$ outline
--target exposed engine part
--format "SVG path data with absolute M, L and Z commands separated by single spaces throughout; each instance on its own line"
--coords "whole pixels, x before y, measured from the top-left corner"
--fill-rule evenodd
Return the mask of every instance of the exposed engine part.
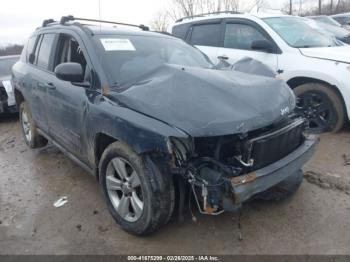
M 189 182 L 199 210 L 201 214 L 218 215 L 224 212 L 224 210 L 235 211 L 239 206 L 235 205 L 233 199 L 233 195 L 230 177 L 236 173 L 240 173 L 241 169 L 224 165 L 221 163 L 217 163 L 217 161 L 209 158 L 205 158 L 200 161 L 194 161 L 188 170 L 187 175 L 188 182 Z
M 223 209 L 219 210 L 219 206 L 216 205 L 212 207 L 213 206 L 208 206 L 208 189 L 207 187 L 203 182 L 200 187 L 201 189 L 201 195 L 203 202 L 202 207 L 199 200 L 197 194 L 195 187 L 196 183 L 198 185 L 196 181 L 196 178 L 192 175 L 194 174 L 189 173 L 190 178 L 189 181 L 189 182 L 191 185 L 192 192 L 195 198 L 196 203 L 199 211 L 200 211 L 201 214 L 212 215 L 218 215 L 224 212 L 224 210 Z
M 187 161 L 188 161 L 190 152 L 192 152 L 190 145 L 178 138 L 171 138 L 171 148 L 175 156 L 175 159 L 177 166 L 182 166 L 186 165 Z
M 241 164 L 245 167 L 252 167 L 254 164 L 254 159 L 249 159 L 248 162 L 244 162 L 242 159 L 242 158 L 241 154 L 240 156 L 234 156 L 235 159 Z
M 242 135 L 231 135 L 219 137 L 206 137 L 187 139 L 171 138 L 171 149 L 173 153 L 175 166 L 172 166 L 172 172 L 180 175 L 186 181 L 190 184 L 190 190 L 193 194 L 200 213 L 210 215 L 218 215 L 225 211 L 235 212 L 239 209 L 241 205 L 234 188 L 240 185 L 252 182 L 256 179 L 256 175 L 255 170 L 259 169 L 277 161 L 284 157 L 297 148 L 302 143 L 305 138 L 302 134 L 304 127 L 304 119 L 297 118 L 262 129 L 253 131 Z M 180 207 L 179 214 L 182 212 Z

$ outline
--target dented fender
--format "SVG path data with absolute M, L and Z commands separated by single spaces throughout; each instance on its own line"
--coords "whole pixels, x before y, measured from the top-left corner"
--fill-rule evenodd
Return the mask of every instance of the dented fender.
M 96 107 L 89 110 L 89 117 L 86 118 L 86 126 L 90 127 L 87 131 L 87 139 L 85 140 L 89 143 L 89 162 L 94 163 L 95 161 L 95 150 L 98 136 L 102 134 L 126 144 L 132 148 L 137 154 L 141 154 L 151 152 L 155 152 L 170 153 L 171 149 L 169 145 L 169 138 L 171 137 L 188 138 L 187 134 L 179 129 L 171 126 L 163 122 L 130 109 L 117 104 L 107 98 L 102 98 L 100 104 L 92 103 L 90 107 Z

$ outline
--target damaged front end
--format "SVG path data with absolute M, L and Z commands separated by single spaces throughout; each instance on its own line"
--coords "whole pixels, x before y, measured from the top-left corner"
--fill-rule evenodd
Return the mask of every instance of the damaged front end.
M 202 214 L 218 215 L 225 211 L 235 211 L 240 208 L 241 204 L 259 193 L 267 190 L 300 170 L 304 163 L 308 161 L 313 154 L 316 140 L 314 137 L 308 137 L 304 134 L 305 124 L 303 119 L 297 118 L 290 118 L 286 120 L 251 132 L 229 135 L 209 137 L 195 137 L 191 139 L 185 139 L 171 138 L 171 149 L 173 153 L 174 166 L 173 173 L 179 174 L 188 182 L 199 209 Z

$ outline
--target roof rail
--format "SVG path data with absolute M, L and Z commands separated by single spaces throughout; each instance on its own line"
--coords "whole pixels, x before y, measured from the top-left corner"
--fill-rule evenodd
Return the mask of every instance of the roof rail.
M 149 27 L 142 24 L 141 25 L 137 25 L 125 23 L 116 22 L 103 20 L 92 19 L 82 18 L 78 18 L 71 15 L 67 15 L 69 16 L 62 16 L 61 21 L 60 19 L 60 24 L 65 24 L 66 22 L 73 21 L 85 21 L 96 22 L 114 24 L 127 26 L 136 27 L 141 29 L 144 31 L 149 31 Z
M 241 12 L 233 11 L 217 11 L 219 12 L 214 12 L 206 13 L 190 16 L 184 17 L 177 20 L 176 19 L 176 23 L 181 22 L 186 19 L 192 19 L 198 17 L 202 17 L 207 15 L 222 14 L 241 14 Z

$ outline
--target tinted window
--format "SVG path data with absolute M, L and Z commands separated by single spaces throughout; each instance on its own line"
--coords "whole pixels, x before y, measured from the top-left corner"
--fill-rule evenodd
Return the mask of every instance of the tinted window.
M 341 24 L 343 25 L 347 25 L 350 24 L 350 17 L 332 17 Z
M 30 54 L 34 53 L 34 51 L 36 40 L 36 38 L 38 37 L 34 36 L 30 38 L 27 44 L 26 55 L 26 60 L 29 61 L 29 58 Z
M 85 69 L 86 65 L 86 60 L 81 47 L 80 46 L 77 40 L 72 37 L 72 36 L 64 34 L 61 34 L 60 37 L 57 51 L 57 55 L 55 63 L 55 67 L 56 66 L 62 63 L 69 62 L 73 62 L 78 63 L 82 65 L 83 69 Z
M 207 24 L 205 25 L 197 25 L 192 28 L 191 40 L 191 44 L 195 45 L 208 46 L 219 46 L 220 34 L 220 28 L 221 24 Z
M 35 46 L 35 50 L 33 51 L 34 53 L 33 61 L 29 61 L 32 63 L 36 63 L 36 60 L 38 56 L 39 51 L 39 47 L 40 47 L 43 36 L 44 35 L 40 35 L 38 38 L 37 42 Z
M 253 41 L 258 40 L 267 40 L 257 29 L 249 25 L 243 24 L 227 24 L 225 30 L 224 47 L 229 48 L 242 49 L 247 50 L 251 50 L 251 46 Z
M 37 60 L 37 65 L 42 68 L 44 69 L 48 69 L 50 55 L 53 45 L 53 43 L 55 35 L 53 34 L 45 34 L 42 39 L 40 46 L 40 48 Z

